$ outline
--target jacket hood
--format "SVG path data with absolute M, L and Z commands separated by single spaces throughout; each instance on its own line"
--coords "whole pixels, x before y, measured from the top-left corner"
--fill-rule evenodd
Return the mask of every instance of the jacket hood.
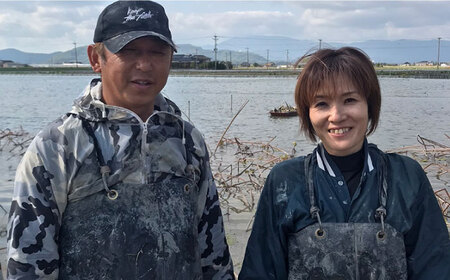
M 137 114 L 128 109 L 122 107 L 107 105 L 102 100 L 102 86 L 101 79 L 97 78 L 92 80 L 90 84 L 86 88 L 81 96 L 74 101 L 74 104 L 70 113 L 76 115 L 89 121 L 99 122 L 107 120 L 112 121 L 129 120 L 139 122 L 140 119 Z M 160 93 L 155 97 L 154 106 L 154 110 L 149 119 L 151 119 L 155 116 L 159 117 L 161 122 L 163 118 L 167 122 L 172 122 L 181 119 L 181 111 L 175 103 L 162 95 L 162 93 Z

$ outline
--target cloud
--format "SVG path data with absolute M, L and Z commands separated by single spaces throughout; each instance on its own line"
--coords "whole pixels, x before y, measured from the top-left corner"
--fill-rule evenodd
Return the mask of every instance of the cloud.
M 194 41 L 199 40 L 209 44 L 213 44 L 212 37 L 216 34 L 221 38 L 247 36 L 256 34 L 263 35 L 279 35 L 280 29 L 286 26 L 286 22 L 292 22 L 295 16 L 289 12 L 269 11 L 255 10 L 253 11 L 228 11 L 221 13 L 193 14 L 177 13 L 170 18 L 171 27 L 173 31 L 173 36 L 177 42 Z
M 346 42 L 381 39 L 395 40 L 400 39 L 430 39 L 441 37 L 445 40 L 450 40 L 450 17 L 448 17 L 448 2 L 443 1 L 262 1 L 163 1 L 162 3 L 169 15 L 171 28 L 175 42 L 179 44 L 188 43 L 202 45 L 213 45 L 212 37 L 216 34 L 223 40 L 230 37 L 247 37 L 257 35 L 274 35 L 301 39 L 316 40 L 321 39 L 325 42 Z M 48 52 L 72 49 L 74 40 L 79 46 L 90 44 L 98 15 L 110 1 L 0 1 L 0 49 L 12 47 L 27 51 Z
M 345 42 L 369 40 L 382 39 L 392 40 L 405 39 L 412 39 L 423 40 L 435 38 L 448 33 L 450 20 L 443 8 L 447 4 L 440 2 L 426 2 L 390 1 L 377 2 L 357 2 L 325 3 L 321 2 L 312 4 L 298 4 L 297 8 L 301 15 L 297 19 L 296 24 L 299 28 L 299 36 L 306 38 L 321 38 L 326 41 Z
M 205 42 L 213 43 L 212 38 L 214 34 L 225 37 L 242 37 L 256 35 L 278 35 L 301 39 L 315 40 L 320 39 L 330 42 L 346 42 L 381 39 L 393 40 L 402 39 L 410 39 L 427 40 L 448 34 L 450 20 L 444 8 L 448 2 L 382 1 L 366 1 L 358 2 L 350 1 L 338 2 L 322 1 L 316 2 L 292 1 L 264 2 L 254 2 L 254 9 L 247 7 L 241 11 L 233 7 L 238 6 L 233 0 L 228 7 L 220 1 L 222 12 L 191 12 L 179 11 L 171 15 L 171 24 L 175 40 L 180 43 L 197 39 L 201 39 Z
M 19 7 L 15 5 L 7 5 L 3 2 L 0 2 L 0 41 L 9 42 L 9 45 L 3 47 L 14 47 L 24 51 L 39 52 L 51 52 L 61 50 L 67 50 L 73 47 L 72 43 L 78 40 L 82 43 L 86 44 L 91 42 L 96 19 L 103 6 L 80 2 L 82 5 L 78 6 L 73 2 L 69 3 L 55 2 L 27 2 Z M 85 39 L 90 37 L 89 42 Z

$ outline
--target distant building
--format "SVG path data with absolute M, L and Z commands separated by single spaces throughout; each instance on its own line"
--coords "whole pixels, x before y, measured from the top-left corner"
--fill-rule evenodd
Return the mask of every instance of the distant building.
M 195 68 L 199 65 L 201 64 L 210 62 L 211 60 L 210 58 L 203 55 L 182 54 L 174 54 L 172 60 L 172 67 L 175 68 L 180 68 L 184 69 Z
M 0 60 L 0 68 L 17 68 L 26 67 L 29 65 L 14 62 L 10 60 Z
M 425 61 L 419 61 L 421 62 L 416 62 L 415 65 L 418 66 L 433 66 L 433 62 Z
M 292 65 L 288 65 L 284 64 L 283 65 L 279 65 L 278 64 L 277 69 L 287 69 L 292 68 Z
M 91 67 L 91 65 L 89 64 L 84 64 L 78 61 L 79 62 L 72 61 L 68 61 L 70 62 L 64 62 L 60 65 L 57 66 L 60 67 Z

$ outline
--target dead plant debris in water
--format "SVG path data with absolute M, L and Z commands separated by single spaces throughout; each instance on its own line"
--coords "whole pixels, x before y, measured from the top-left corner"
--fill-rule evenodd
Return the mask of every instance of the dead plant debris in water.
M 430 181 L 446 222 L 450 227 L 450 197 L 449 193 L 450 187 L 449 183 L 450 179 L 450 148 L 449 146 L 421 136 L 417 134 L 417 140 L 419 145 L 405 147 L 388 151 L 406 155 L 418 161 L 427 174 Z M 450 136 L 445 134 L 446 138 L 450 141 Z
M 254 210 L 261 191 L 264 185 L 265 180 L 269 172 L 275 164 L 295 156 L 295 143 L 293 143 L 292 151 L 288 152 L 271 145 L 273 138 L 266 143 L 262 142 L 257 142 L 243 141 L 237 138 L 232 139 L 222 138 L 219 145 L 222 149 L 222 153 L 228 153 L 228 160 L 221 158 L 212 158 L 213 174 L 217 184 L 222 206 L 226 212 L 232 211 L 238 213 Z M 426 173 L 432 185 L 446 221 L 450 224 L 450 199 L 449 192 L 450 188 L 449 184 L 450 176 L 449 168 L 450 156 L 450 147 L 432 140 L 417 135 L 418 145 L 404 147 L 387 151 L 409 156 L 419 162 Z
M 295 156 L 295 141 L 293 145 L 292 150 L 288 152 L 276 147 L 271 144 L 275 137 L 266 142 L 244 141 L 237 138 L 225 138 L 226 130 L 217 145 L 216 150 L 220 147 L 220 154 L 231 153 L 227 158 L 212 156 L 211 162 L 222 205 L 226 208 L 227 212 L 232 211 L 237 213 L 254 211 L 258 199 L 266 178 L 269 172 L 275 164 Z M 387 151 L 406 155 L 418 161 L 426 172 L 430 180 L 446 221 L 450 224 L 450 170 L 449 166 L 450 160 L 450 146 L 417 135 L 418 145 L 404 147 Z M 0 130 L 0 152 L 7 160 L 23 156 L 34 136 L 21 128 L 15 131 L 7 128 Z M 237 113 L 235 118 L 246 104 L 246 102 Z M 449 141 L 450 136 L 445 135 Z
M 275 164 L 295 156 L 295 148 L 296 144 L 294 141 L 292 151 L 287 152 L 270 144 L 276 137 L 267 142 L 261 142 L 243 141 L 236 138 L 232 139 L 222 138 L 219 146 L 224 150 L 226 149 L 229 155 L 227 159 L 212 159 L 214 168 L 213 174 L 217 185 L 220 198 L 228 213 L 231 210 L 236 213 L 247 212 L 253 212 L 266 178 L 269 172 Z
M 34 136 L 32 136 L 21 128 L 16 131 L 7 128 L 5 129 L 0 129 L 0 153 L 5 152 L 9 154 L 8 160 L 12 158 L 12 157 L 21 156 L 23 155 L 31 142 Z

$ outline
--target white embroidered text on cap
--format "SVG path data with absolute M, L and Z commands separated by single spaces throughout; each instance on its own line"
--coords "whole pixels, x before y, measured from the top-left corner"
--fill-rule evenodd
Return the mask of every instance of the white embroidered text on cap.
M 152 17 L 153 16 L 150 10 L 147 14 L 144 10 L 143 12 L 143 8 L 140 8 L 136 10 L 129 7 L 128 10 L 127 15 L 128 16 L 124 17 L 124 22 L 122 23 L 126 23 L 133 20 L 138 21 L 141 19 L 147 19 Z

